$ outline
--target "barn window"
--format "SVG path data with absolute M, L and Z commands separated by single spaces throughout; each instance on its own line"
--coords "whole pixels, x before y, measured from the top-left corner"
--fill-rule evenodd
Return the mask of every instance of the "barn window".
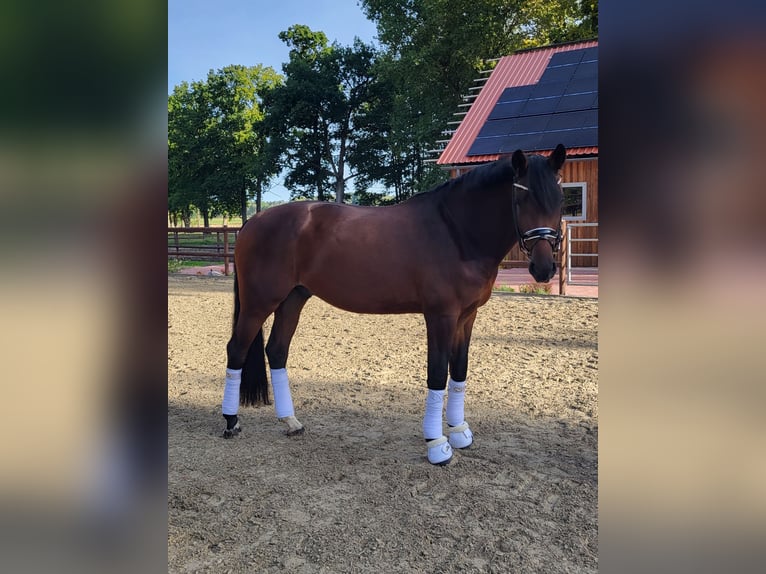
M 586 220 L 586 211 L 587 183 L 583 182 L 565 183 L 561 185 L 564 197 L 563 214 L 563 219 L 568 220 Z

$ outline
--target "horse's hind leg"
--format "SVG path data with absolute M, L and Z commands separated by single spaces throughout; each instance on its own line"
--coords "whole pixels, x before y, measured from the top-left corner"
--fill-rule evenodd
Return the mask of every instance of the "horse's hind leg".
M 449 443 L 454 448 L 465 448 L 471 445 L 473 441 L 473 435 L 465 419 L 464 410 L 464 403 L 466 383 L 469 347 L 473 326 L 477 313 L 475 309 L 459 326 L 455 334 L 449 365 L 450 369 L 450 376 L 448 382 L 448 394 L 446 410 L 446 420 L 448 425 Z
M 224 395 L 222 403 L 222 412 L 227 424 L 223 434 L 224 438 L 230 438 L 241 431 L 238 419 L 238 411 L 240 400 L 240 388 L 242 376 L 242 370 L 247 358 L 248 351 L 257 337 L 262 337 L 261 328 L 268 314 L 240 313 L 237 318 L 233 333 L 227 345 L 227 363 Z
M 269 363 L 276 414 L 277 418 L 287 424 L 287 435 L 301 434 L 305 428 L 295 416 L 294 408 L 289 386 L 286 366 L 290 343 L 297 327 L 300 314 L 311 294 L 305 287 L 299 286 L 292 290 L 288 296 L 279 306 L 275 312 L 273 324 L 266 348 L 266 353 Z

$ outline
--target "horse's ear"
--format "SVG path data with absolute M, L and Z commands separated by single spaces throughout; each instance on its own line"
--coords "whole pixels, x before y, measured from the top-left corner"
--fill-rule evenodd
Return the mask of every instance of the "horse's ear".
M 566 149 L 564 145 L 559 143 L 549 158 L 549 162 L 554 171 L 558 172 L 563 165 L 566 159 Z
M 522 177 L 526 174 L 527 168 L 527 159 L 522 150 L 518 149 L 512 154 L 512 165 L 516 173 L 516 177 Z

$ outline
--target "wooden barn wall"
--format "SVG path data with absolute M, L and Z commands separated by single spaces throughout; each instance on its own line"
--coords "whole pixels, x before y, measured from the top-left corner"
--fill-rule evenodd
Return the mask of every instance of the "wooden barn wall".
M 598 222 L 598 159 L 588 159 L 572 159 L 567 161 L 564 165 L 562 171 L 562 183 L 568 183 L 587 182 L 587 189 L 586 222 Z
M 587 186 L 586 207 L 586 219 L 576 221 L 571 223 L 589 222 L 598 223 L 598 161 L 596 157 L 587 159 L 572 159 L 567 161 L 562 168 L 562 183 L 569 183 L 585 182 Z M 594 254 L 598 253 L 598 242 L 579 242 L 572 245 L 572 253 L 578 253 Z M 584 228 L 572 228 L 572 238 L 598 238 L 598 228 L 586 227 Z M 598 257 L 577 257 L 573 255 L 572 260 L 572 267 L 598 267 Z

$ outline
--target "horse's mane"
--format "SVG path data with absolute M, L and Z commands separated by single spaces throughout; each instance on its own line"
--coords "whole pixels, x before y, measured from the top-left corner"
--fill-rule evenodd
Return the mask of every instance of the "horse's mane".
M 502 159 L 490 163 L 481 165 L 455 178 L 450 179 L 426 191 L 416 194 L 407 200 L 407 202 L 426 200 L 436 200 L 456 189 L 465 189 L 470 192 L 474 191 L 478 192 L 483 189 L 503 185 L 507 186 L 516 177 L 510 159 Z
M 511 182 L 515 181 L 515 172 L 509 155 L 493 162 L 481 165 L 457 177 L 442 183 L 427 191 L 418 193 L 406 201 L 411 202 L 427 200 L 438 200 L 456 189 L 462 189 L 470 193 L 478 193 L 486 189 L 502 186 L 510 188 Z M 541 209 L 548 213 L 553 212 L 560 209 L 561 195 L 557 186 L 547 184 L 544 178 L 544 174 L 549 167 L 547 158 L 539 155 L 531 155 L 526 157 L 528 164 L 527 177 L 532 197 Z

